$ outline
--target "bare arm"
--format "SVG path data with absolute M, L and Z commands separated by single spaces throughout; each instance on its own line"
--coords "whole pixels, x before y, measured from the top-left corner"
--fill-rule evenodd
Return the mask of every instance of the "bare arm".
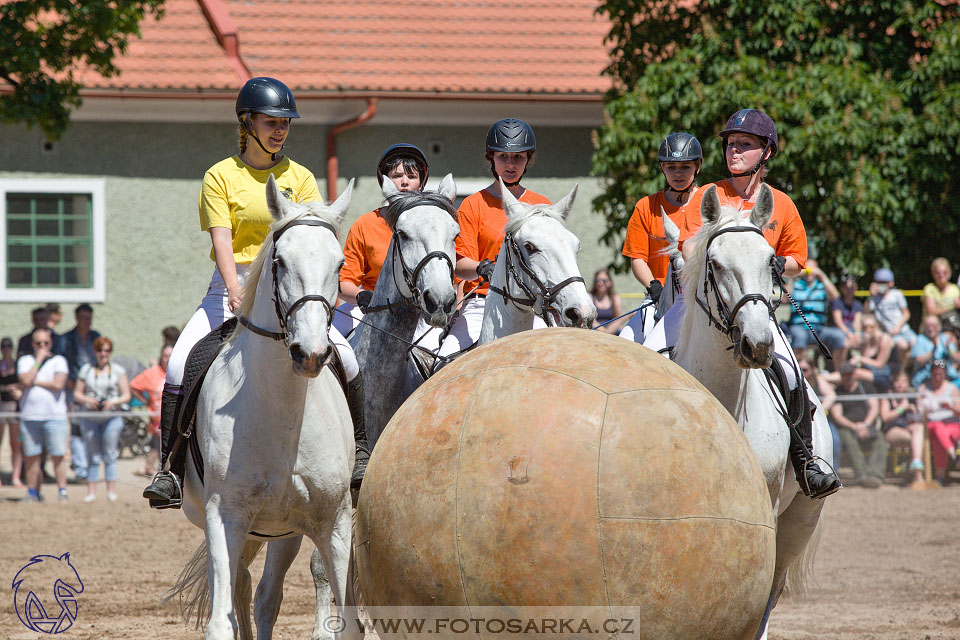
M 456 276 L 464 280 L 471 281 L 476 280 L 480 277 L 476 270 L 476 269 L 480 262 L 466 257 L 462 257 L 457 260 L 455 272 Z
M 213 247 L 216 264 L 226 286 L 228 295 L 228 307 L 232 313 L 239 307 L 242 300 L 242 291 L 239 284 L 232 246 L 233 238 L 232 230 L 224 227 L 211 227 L 209 231 Z
M 837 398 L 833 384 L 828 381 L 819 373 L 817 381 L 820 393 L 820 399 L 822 407 L 825 412 L 829 412 L 836 402 Z
M 340 280 L 340 287 L 339 298 L 345 302 L 352 304 L 357 304 L 356 296 L 363 288 L 347 280 Z
M 634 276 L 644 287 L 648 287 L 654 278 L 653 274 L 646 261 L 640 258 L 631 258 L 631 271 Z
M 74 400 L 76 403 L 91 409 L 98 409 L 98 400 L 95 398 L 86 394 L 86 386 L 85 381 L 81 378 L 77 378 L 74 389 Z
M 120 396 L 105 403 L 105 408 L 115 408 L 120 406 L 129 402 L 131 398 L 131 392 L 126 374 L 124 374 L 118 381 L 118 388 L 120 392 Z

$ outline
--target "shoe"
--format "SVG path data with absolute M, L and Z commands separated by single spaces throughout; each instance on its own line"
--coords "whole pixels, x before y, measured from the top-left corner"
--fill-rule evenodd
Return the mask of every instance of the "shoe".
M 910 462 L 908 467 L 909 471 L 922 471 L 924 468 L 924 464 L 922 460 L 918 459 L 915 459 Z
M 143 490 L 143 497 L 149 499 L 151 508 L 166 508 L 179 507 L 182 501 L 182 495 L 179 483 L 175 475 L 169 471 L 161 471 L 155 477 L 153 483 Z
M 38 503 L 42 501 L 39 496 L 28 493 L 25 497 L 21 498 L 20 502 L 25 503 Z
M 805 492 L 811 499 L 821 499 L 833 494 L 843 487 L 836 473 L 824 473 L 816 463 L 811 462 L 804 470 L 804 477 L 810 493 Z
M 94 494 L 88 494 L 83 498 L 83 502 L 88 503 L 92 503 L 92 502 L 96 501 L 96 495 Z
M 117 494 L 113 492 L 108 492 L 107 497 L 108 501 L 112 502 L 116 502 L 118 498 Z
M 883 484 L 882 480 L 874 476 L 864 476 L 861 480 L 861 485 L 865 488 L 875 489 L 879 488 Z
M 67 492 L 66 489 L 60 489 L 58 492 L 58 501 L 61 502 L 65 502 L 69 501 L 69 497 Z

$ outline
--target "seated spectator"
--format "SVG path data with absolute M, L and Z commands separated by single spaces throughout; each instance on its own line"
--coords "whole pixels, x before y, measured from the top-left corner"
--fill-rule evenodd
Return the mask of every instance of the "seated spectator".
M 905 362 L 905 356 L 913 346 L 917 337 L 909 324 L 911 315 L 905 298 L 902 292 L 894 286 L 894 274 L 890 269 L 882 268 L 875 271 L 874 279 L 869 288 L 870 297 L 865 310 L 874 314 L 881 328 L 893 338 L 895 347 L 898 352 L 897 362 Z
M 918 405 L 925 417 L 930 436 L 934 470 L 942 483 L 947 483 L 949 466 L 954 466 L 957 458 L 956 448 L 960 433 L 960 390 L 946 380 L 946 362 L 942 360 L 935 360 L 931 368 L 930 377 L 919 389 L 921 395 Z
M 854 377 L 859 380 L 870 383 L 876 391 L 883 392 L 889 389 L 892 382 L 890 357 L 893 350 L 893 338 L 881 330 L 875 317 L 871 314 L 865 314 L 862 319 L 863 337 L 859 354 L 850 359 L 851 363 L 857 368 Z
M 856 277 L 848 273 L 843 273 L 839 290 L 840 296 L 832 301 L 830 311 L 833 326 L 838 328 L 844 333 L 845 348 L 834 353 L 834 359 L 838 364 L 847 360 L 847 354 L 849 350 L 859 348 L 862 337 L 862 329 L 861 325 L 863 306 L 856 298 L 857 284 Z
M 24 355 L 28 354 L 33 355 L 34 352 L 32 343 L 33 339 L 33 332 L 42 328 L 47 328 L 48 320 L 47 312 L 45 307 L 36 307 L 31 312 L 32 328 L 26 333 L 19 338 L 18 343 L 16 356 L 18 360 Z
M 68 373 L 67 363 L 63 357 L 52 353 L 52 341 L 49 329 L 44 327 L 36 330 L 32 336 L 33 354 L 26 354 L 18 360 L 17 368 L 19 381 L 23 390 L 20 406 L 21 412 L 21 437 L 28 491 L 26 502 L 37 502 L 43 500 L 39 489 L 41 472 L 40 457 L 45 450 L 53 461 L 60 501 L 67 501 L 65 460 L 67 432 L 65 387 Z
M 109 339 L 101 336 L 92 343 L 97 361 L 93 364 L 84 364 L 79 370 L 74 391 L 74 401 L 88 412 L 114 412 L 130 401 L 131 395 L 126 373 L 122 367 L 111 363 L 113 344 Z M 96 487 L 98 480 L 100 463 L 103 462 L 105 470 L 104 474 L 108 501 L 117 501 L 116 486 L 119 437 L 123 427 L 123 418 L 119 415 L 109 415 L 102 417 L 84 417 L 80 423 L 89 463 L 87 472 L 88 493 L 83 502 L 93 502 L 96 498 Z
M 836 426 L 830 418 L 830 411 L 837 399 L 834 385 L 827 378 L 817 367 L 815 358 L 804 357 L 798 361 L 801 373 L 821 402 L 822 408 L 827 417 L 833 442 L 833 460 L 834 467 L 839 466 L 842 450 L 842 443 Z
M 922 413 L 914 400 L 904 397 L 881 398 L 880 415 L 886 440 L 892 446 L 910 447 L 911 459 L 909 470 L 913 475 L 913 483 L 919 487 L 924 481 L 923 449 L 925 436 Z M 902 394 L 911 391 L 906 372 L 900 372 L 893 378 L 892 389 L 895 394 Z
M 960 331 L 960 287 L 950 281 L 952 274 L 949 261 L 942 257 L 938 257 L 931 262 L 931 274 L 934 281 L 924 286 L 922 296 L 924 318 L 932 315 L 940 318 L 943 330 L 952 332 Z
M 828 304 L 840 295 L 830 279 L 819 269 L 816 259 L 808 259 L 801 277 L 795 278 L 789 286 L 793 298 L 806 320 L 796 312 L 789 318 L 789 334 L 794 352 L 799 354 L 806 350 L 808 344 L 815 343 L 806 323 L 816 332 L 820 339 L 831 351 L 845 349 L 844 333 L 839 329 L 828 325 Z
M 911 352 L 914 365 L 914 372 L 912 380 L 913 386 L 918 387 L 929 378 L 933 360 L 944 360 L 946 364 L 946 376 L 948 380 L 956 381 L 960 375 L 956 366 L 960 361 L 960 351 L 957 339 L 952 333 L 941 331 L 941 324 L 940 317 L 936 315 L 928 315 L 923 320 L 921 324 L 922 331 Z
M 160 353 L 158 364 L 140 373 L 130 383 L 131 393 L 146 406 L 151 413 L 150 422 L 148 432 L 151 436 L 151 444 L 148 452 L 144 469 L 133 473 L 150 478 L 158 471 L 159 455 L 161 449 L 160 416 L 160 401 L 166 375 L 166 370 L 173 347 L 170 343 L 164 345 Z
M 830 413 L 838 429 L 845 453 L 855 472 L 854 482 L 868 488 L 877 488 L 882 485 L 885 473 L 888 444 L 878 431 L 876 425 L 879 412 L 879 403 L 876 398 L 858 399 L 844 401 L 844 396 L 856 396 L 866 393 L 863 383 L 853 377 L 857 368 L 851 363 L 844 363 L 839 366 L 840 382 L 836 390 L 838 398 Z
M 593 286 L 590 292 L 592 300 L 597 310 L 597 316 L 593 324 L 594 329 L 602 324 L 607 323 L 597 330 L 616 335 L 627 322 L 627 318 L 618 318 L 622 313 L 621 298 L 615 291 L 610 273 L 605 269 L 600 269 L 595 274 Z

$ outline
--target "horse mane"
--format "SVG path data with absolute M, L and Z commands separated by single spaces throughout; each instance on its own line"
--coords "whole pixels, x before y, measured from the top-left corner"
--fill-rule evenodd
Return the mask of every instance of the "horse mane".
M 310 216 L 316 217 L 332 226 L 339 233 L 339 220 L 327 211 L 328 204 L 318 201 L 311 202 L 299 203 L 295 211 L 282 219 L 274 221 L 270 226 L 266 237 L 256 257 L 250 265 L 245 275 L 242 302 L 237 314 L 247 318 L 252 310 L 256 297 L 259 281 L 265 264 L 273 252 L 273 233 L 292 221 Z M 242 327 L 239 323 L 237 329 L 233 335 L 237 334 Z
M 437 192 L 406 191 L 394 194 L 387 198 L 387 205 L 380 208 L 380 215 L 387 223 L 390 228 L 394 231 L 399 216 L 407 210 L 420 206 L 428 206 L 440 208 L 448 213 L 458 223 L 458 213 L 453 203 L 449 199 Z
M 512 234 L 518 230 L 522 225 L 534 216 L 543 216 L 557 220 L 565 229 L 566 227 L 564 219 L 560 213 L 552 209 L 552 205 L 546 204 L 540 204 L 528 205 L 525 203 L 520 203 L 525 205 L 524 210 L 511 213 L 505 228 L 505 234 Z

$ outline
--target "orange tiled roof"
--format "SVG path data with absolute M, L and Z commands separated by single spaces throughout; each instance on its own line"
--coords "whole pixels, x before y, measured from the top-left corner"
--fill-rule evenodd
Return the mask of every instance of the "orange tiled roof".
M 609 29 L 607 19 L 594 15 L 595 0 L 515 0 L 508 2 L 485 0 L 322 0 L 166 0 L 166 15 L 160 22 L 148 17 L 142 25 L 143 40 L 134 40 L 118 63 L 121 74 L 115 78 L 85 77 L 89 89 L 168 90 L 234 90 L 242 81 L 243 66 L 238 66 L 218 40 L 215 28 L 235 26 L 239 44 L 239 59 L 252 76 L 275 75 L 299 91 L 340 94 L 361 93 L 386 94 L 427 93 L 573 95 L 598 97 L 610 87 L 610 79 L 600 73 L 609 61 L 603 39 Z M 203 7 L 222 18 L 218 27 L 204 13 Z

